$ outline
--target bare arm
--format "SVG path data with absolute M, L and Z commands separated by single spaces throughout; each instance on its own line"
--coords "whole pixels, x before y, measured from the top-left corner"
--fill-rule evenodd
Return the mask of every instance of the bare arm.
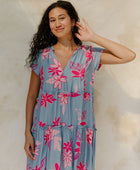
M 135 59 L 136 55 L 135 52 L 134 52 L 128 48 L 120 44 L 105 38 L 100 36 L 96 34 L 95 33 L 93 37 L 91 37 L 91 42 L 93 42 L 105 48 L 101 56 L 101 58 L 100 63 L 103 64 L 120 64 L 129 62 Z
M 31 75 L 29 88 L 27 97 L 26 106 L 26 120 L 25 137 L 25 143 L 24 148 L 27 156 L 32 160 L 34 160 L 34 156 L 31 154 L 34 154 L 35 150 L 34 144 L 34 140 L 32 134 L 31 135 L 31 130 L 33 118 L 33 113 L 36 102 L 36 98 L 38 97 L 38 94 L 40 86 L 40 79 L 38 75 L 32 70 Z
M 105 48 L 101 56 L 100 64 L 119 64 L 129 62 L 135 59 L 136 55 L 135 52 L 134 52 L 128 48 L 120 44 L 105 38 L 98 35 L 92 30 L 90 28 L 88 24 L 84 18 L 83 19 L 85 26 L 82 24 L 78 22 L 76 22 L 76 26 L 78 27 L 78 33 L 75 33 L 76 36 L 82 41 L 89 41 L 97 44 Z
M 30 133 L 32 123 L 33 117 L 33 111 L 36 103 L 36 99 L 38 95 L 40 86 L 40 80 L 39 75 L 38 77 L 32 69 L 31 75 L 29 88 L 26 102 L 26 122 L 25 135 L 29 133 Z

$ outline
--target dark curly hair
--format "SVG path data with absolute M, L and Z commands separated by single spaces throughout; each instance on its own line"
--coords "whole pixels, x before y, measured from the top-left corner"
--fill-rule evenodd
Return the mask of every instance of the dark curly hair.
M 75 22 L 80 21 L 80 20 L 76 11 L 72 4 L 70 2 L 61 0 L 59 0 L 53 3 L 48 7 L 44 13 L 40 23 L 38 27 L 38 28 L 37 32 L 33 35 L 33 38 L 31 42 L 30 41 L 30 46 L 28 58 L 26 58 L 26 65 L 27 65 L 31 66 L 36 57 L 40 50 L 48 47 L 53 45 L 57 43 L 57 38 L 53 33 L 52 35 L 51 30 L 49 24 L 49 12 L 56 7 L 59 7 L 65 9 L 70 17 L 70 18 L 75 20 Z M 82 45 L 82 41 L 75 36 L 75 32 L 76 34 L 78 31 L 78 27 L 75 25 L 73 28 L 72 35 L 74 39 L 74 42 L 78 45 Z

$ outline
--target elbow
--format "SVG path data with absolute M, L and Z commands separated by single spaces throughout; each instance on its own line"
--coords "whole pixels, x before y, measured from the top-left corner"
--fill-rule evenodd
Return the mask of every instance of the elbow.
M 130 56 L 124 59 L 121 59 L 121 63 L 127 63 L 133 61 L 136 57 L 136 53 L 132 52 L 134 53 Z
M 134 53 L 128 58 L 126 62 L 130 62 L 134 60 L 136 57 L 136 53 L 132 52 Z
M 136 57 L 136 53 L 133 52 L 133 56 L 132 54 L 130 58 L 129 61 L 133 61 Z

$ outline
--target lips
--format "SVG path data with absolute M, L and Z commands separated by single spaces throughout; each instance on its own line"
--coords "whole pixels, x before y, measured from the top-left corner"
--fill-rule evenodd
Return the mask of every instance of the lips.
M 63 28 L 59 29 L 56 29 L 57 32 L 58 30 L 58 32 L 63 30 Z

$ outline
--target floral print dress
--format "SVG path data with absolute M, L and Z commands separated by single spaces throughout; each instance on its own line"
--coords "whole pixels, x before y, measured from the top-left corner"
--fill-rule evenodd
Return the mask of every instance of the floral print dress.
M 99 47 L 95 47 L 87 45 L 81 45 L 76 49 L 63 70 L 59 61 L 54 52 L 53 46 L 45 48 L 39 52 L 36 58 L 30 68 L 41 78 L 41 83 L 39 93 L 36 102 L 34 110 L 32 127 L 31 132 L 33 136 L 35 149 L 34 157 L 33 161 L 27 157 L 27 161 L 26 170 L 94 170 L 95 158 L 96 130 L 94 112 L 94 78 L 95 70 L 99 70 L 101 66 L 100 61 L 100 57 L 104 49 Z

